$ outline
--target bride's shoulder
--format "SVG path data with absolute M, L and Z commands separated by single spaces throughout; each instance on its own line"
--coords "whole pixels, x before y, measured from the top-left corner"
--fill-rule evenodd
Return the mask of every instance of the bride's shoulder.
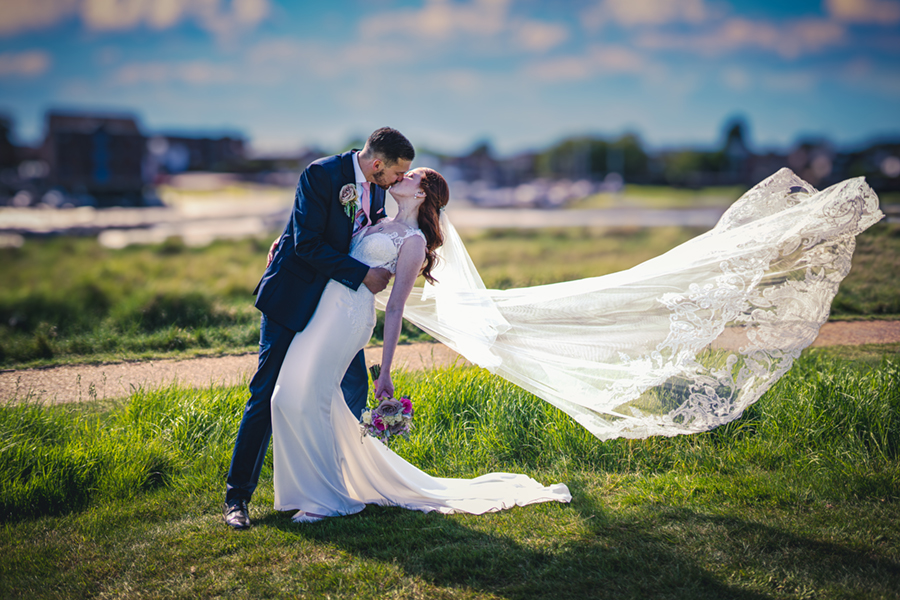
M 424 249 L 427 244 L 427 240 L 421 230 L 417 228 L 410 227 L 400 236 L 399 240 L 401 248 L 410 242 L 412 247 L 420 246 Z
M 408 227 L 407 230 L 403 236 L 404 239 L 417 238 L 421 239 L 423 242 L 427 241 L 424 234 L 421 229 L 412 227 Z

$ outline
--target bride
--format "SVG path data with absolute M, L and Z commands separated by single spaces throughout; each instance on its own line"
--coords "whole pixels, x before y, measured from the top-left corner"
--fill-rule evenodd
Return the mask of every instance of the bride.
M 411 465 L 374 438 L 360 436 L 359 425 L 344 400 L 339 383 L 352 359 L 369 341 L 375 324 L 375 298 L 365 285 L 354 290 L 333 281 L 326 286 L 313 317 L 305 329 L 295 335 L 282 365 L 271 401 L 273 436 L 275 508 L 281 511 L 296 511 L 294 522 L 311 522 L 334 516 L 357 513 L 370 503 L 425 511 L 482 513 L 545 501 L 569 502 L 572 495 L 563 483 L 547 487 L 522 474 L 490 473 L 470 480 L 434 478 Z M 385 309 L 384 343 L 380 375 L 375 382 L 376 397 L 393 396 L 390 368 L 399 337 L 404 306 L 420 272 L 429 283 L 435 283 L 432 273 L 436 262 L 436 250 L 443 241 L 439 214 L 450 198 L 446 181 L 434 170 L 421 168 L 411 171 L 389 191 L 399 205 L 397 217 L 360 230 L 352 241 L 350 255 L 371 267 L 385 267 L 396 275 Z

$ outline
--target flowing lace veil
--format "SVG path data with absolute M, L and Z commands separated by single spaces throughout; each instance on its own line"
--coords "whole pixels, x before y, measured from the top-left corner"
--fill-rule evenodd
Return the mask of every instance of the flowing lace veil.
M 567 413 L 600 439 L 668 436 L 704 431 L 735 419 L 787 371 L 826 320 L 839 284 L 849 271 L 856 235 L 882 218 L 877 197 L 862 178 L 847 180 L 820 192 L 785 168 L 745 193 L 722 217 L 714 229 L 632 269 L 599 277 L 506 291 L 486 289 L 460 238 L 444 212 L 440 220 L 446 243 L 438 251 L 440 261 L 433 274 L 438 283 L 414 288 L 403 313 L 407 319 L 471 361 L 524 388 Z M 389 290 L 375 298 L 383 310 Z

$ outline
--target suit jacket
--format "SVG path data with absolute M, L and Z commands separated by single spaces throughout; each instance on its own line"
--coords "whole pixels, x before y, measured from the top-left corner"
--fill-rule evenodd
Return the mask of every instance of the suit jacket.
M 304 170 L 300 177 L 290 218 L 281 236 L 272 262 L 266 270 L 255 291 L 257 295 L 255 306 L 269 318 L 293 331 L 300 331 L 306 326 L 315 310 L 327 282 L 333 279 L 355 290 L 360 286 L 368 270 L 367 266 L 348 255 L 352 231 L 353 219 L 347 215 L 339 200 L 339 191 L 346 183 L 356 183 L 352 151 L 314 161 Z M 385 191 L 377 186 L 372 186 L 370 214 L 374 223 L 384 217 Z

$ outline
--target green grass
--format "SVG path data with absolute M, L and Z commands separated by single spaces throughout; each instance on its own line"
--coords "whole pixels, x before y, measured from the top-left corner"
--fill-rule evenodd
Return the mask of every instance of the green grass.
M 841 287 L 832 304 L 832 314 L 844 316 L 869 315 L 873 316 L 900 315 L 900 288 L 896 288 L 900 271 L 900 225 L 883 223 L 872 227 L 857 238 L 857 245 L 854 253 L 851 270 Z
M 203 249 L 187 248 L 177 238 L 155 246 L 109 250 L 88 238 L 56 238 L 29 241 L 21 248 L 0 249 L 0 278 L 5 283 L 0 293 L 0 366 L 32 366 L 70 362 L 76 357 L 81 361 L 139 358 L 192 350 L 210 353 L 253 348 L 258 340 L 258 314 L 252 307 L 252 289 L 260 273 L 259 262 L 264 261 L 265 243 L 254 239 L 215 244 Z
M 895 347 L 869 347 L 862 353 L 839 348 L 807 350 L 791 371 L 738 421 L 702 435 L 599 442 L 562 413 L 506 382 L 474 367 L 399 374 L 395 384 L 417 401 L 416 428 L 409 441 L 397 440 L 396 451 L 431 474 L 464 477 L 495 470 L 524 472 L 545 482 L 567 482 L 575 497 L 570 505 L 551 503 L 480 516 L 423 514 L 395 508 L 370 507 L 358 515 L 300 527 L 272 509 L 271 458 L 267 463 L 250 513 L 256 524 L 249 532 L 232 532 L 222 524 L 219 512 L 231 446 L 246 393 L 243 386 L 199 391 L 175 387 L 139 391 L 125 400 L 62 406 L 20 403 L 0 408 L 1 598 L 139 597 L 528 598 L 899 598 L 900 582 L 900 358 Z
M 110 250 L 87 238 L 30 239 L 23 247 L 0 250 L 0 368 L 17 368 L 71 363 L 251 352 L 257 348 L 259 314 L 252 306 L 252 291 L 263 269 L 268 243 L 264 240 L 221 241 L 202 249 L 188 248 L 175 238 L 159 245 Z M 466 244 L 487 285 L 496 288 L 520 287 L 601 275 L 626 269 L 660 254 L 703 232 L 699 229 L 664 227 L 660 228 L 608 229 L 575 228 L 531 230 L 492 230 L 466 234 Z M 834 300 L 832 314 L 837 318 L 894 318 L 900 314 L 900 289 L 894 274 L 900 271 L 900 225 L 879 224 L 860 235 L 851 271 Z M 423 333 L 407 323 L 400 341 L 428 339 Z M 379 326 L 372 341 L 381 340 Z
M 532 230 L 498 229 L 468 233 L 465 237 L 466 246 L 486 285 L 491 288 L 503 289 L 551 283 L 607 274 L 623 270 L 657 256 L 704 232 L 700 229 L 676 227 L 624 228 L 605 229 L 583 228 L 549 228 Z
M 595 194 L 570 204 L 570 208 L 580 209 L 626 207 L 635 207 L 659 209 L 711 207 L 709 206 L 726 208 L 736 201 L 747 189 L 742 186 L 721 186 L 698 189 L 677 188 L 673 187 L 627 184 L 622 191 L 615 193 L 608 192 Z

